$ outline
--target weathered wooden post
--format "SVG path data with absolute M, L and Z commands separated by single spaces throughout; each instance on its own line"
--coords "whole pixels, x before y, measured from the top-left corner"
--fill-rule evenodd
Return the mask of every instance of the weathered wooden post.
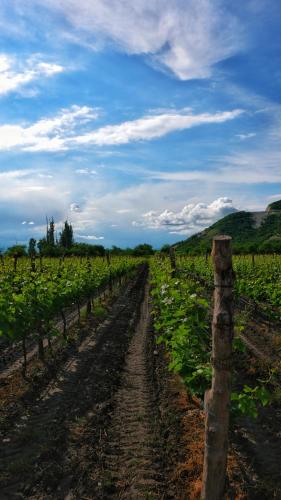
M 111 263 L 110 252 L 108 251 L 107 250 L 106 255 L 107 265 L 109 269 L 109 294 L 112 295 L 113 289 L 113 282 L 111 268 Z
M 213 243 L 212 255 L 214 266 L 214 308 L 212 328 L 212 364 L 213 368 L 212 379 L 212 388 L 205 393 L 205 448 L 202 493 L 200 497 L 204 500 L 222 500 L 225 490 L 228 444 L 229 414 L 230 410 L 232 346 L 233 334 L 233 282 L 234 276 L 232 264 L 231 237 L 222 235 L 214 238 Z
M 92 299 L 91 294 L 89 294 L 87 302 L 86 310 L 88 316 L 91 313 L 92 309 Z M 88 275 L 91 276 L 92 269 L 91 266 L 91 262 L 89 256 L 87 256 L 87 267 Z
M 110 255 L 109 251 L 106 251 L 106 258 L 107 264 L 109 267 L 111 262 Z
M 30 257 L 31 268 L 31 272 L 36 272 L 36 264 L 35 257 L 36 256 L 32 255 Z
M 41 252 L 39 256 L 40 267 L 40 271 L 42 274 L 43 270 L 43 258 Z
M 13 264 L 14 264 L 13 268 L 15 273 L 17 269 L 17 264 L 19 256 L 16 252 L 13 257 L 14 259 Z

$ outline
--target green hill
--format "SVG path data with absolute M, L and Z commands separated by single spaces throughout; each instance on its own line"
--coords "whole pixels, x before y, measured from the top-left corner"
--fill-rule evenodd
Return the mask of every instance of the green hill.
M 174 247 L 178 253 L 191 254 L 201 254 L 211 251 L 212 239 L 215 235 L 224 234 L 231 236 L 233 239 L 233 249 L 235 253 L 250 253 L 254 252 L 269 253 L 281 253 L 281 200 L 269 205 L 265 212 L 250 212 L 242 211 L 233 213 L 223 218 L 202 232 L 198 233 L 187 239 L 174 245 Z

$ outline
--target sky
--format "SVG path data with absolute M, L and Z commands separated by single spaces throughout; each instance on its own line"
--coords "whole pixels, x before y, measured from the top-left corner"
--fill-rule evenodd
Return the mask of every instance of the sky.
M 156 247 L 182 240 L 236 210 L 264 210 L 267 204 L 281 197 L 281 3 L 277 0 L 248 0 L 242 3 L 225 0 L 48 0 L 0 0 L 0 249 L 16 243 L 25 243 L 32 237 L 39 239 L 44 235 L 46 217 L 54 217 L 58 233 L 65 219 L 72 222 L 76 241 L 125 247 L 147 242 Z

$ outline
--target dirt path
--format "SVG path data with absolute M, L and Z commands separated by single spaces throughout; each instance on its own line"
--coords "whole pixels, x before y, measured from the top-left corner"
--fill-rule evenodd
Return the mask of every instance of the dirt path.
M 113 484 L 112 498 L 136 499 L 159 498 L 161 482 L 161 476 L 157 465 L 155 453 L 155 444 L 156 426 L 158 414 L 158 407 L 155 400 L 151 359 L 151 342 L 148 336 L 150 320 L 148 304 L 148 286 L 146 286 L 144 300 L 142 305 L 140 319 L 129 347 L 120 387 L 114 399 L 115 405 L 109 436 L 109 445 L 105 458 L 104 465 L 107 477 Z

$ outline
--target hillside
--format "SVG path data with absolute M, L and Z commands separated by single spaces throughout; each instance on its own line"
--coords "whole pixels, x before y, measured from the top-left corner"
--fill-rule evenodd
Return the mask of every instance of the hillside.
M 233 213 L 225 217 L 203 231 L 194 235 L 186 240 L 180 242 L 175 245 L 176 250 L 180 253 L 187 253 L 192 254 L 205 253 L 211 250 L 211 242 L 213 237 L 218 234 L 225 234 L 233 237 L 233 248 L 235 253 L 264 252 L 274 252 L 281 253 L 281 201 L 277 201 L 269 205 L 265 212 L 250 212 L 242 211 Z

